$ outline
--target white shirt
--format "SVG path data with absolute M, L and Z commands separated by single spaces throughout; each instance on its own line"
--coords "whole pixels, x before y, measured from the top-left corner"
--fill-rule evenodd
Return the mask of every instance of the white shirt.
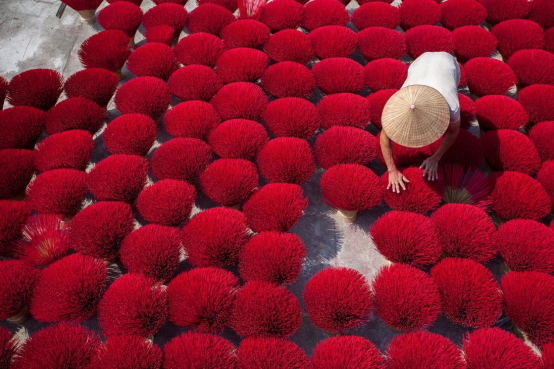
M 450 110 L 450 123 L 456 123 L 460 118 L 460 111 L 457 87 L 460 80 L 460 68 L 458 63 L 454 57 L 450 54 L 445 52 L 426 52 L 421 55 L 409 66 L 407 78 L 402 87 L 402 88 L 414 85 L 423 85 L 431 87 L 435 89 L 441 93 L 447 102 Z

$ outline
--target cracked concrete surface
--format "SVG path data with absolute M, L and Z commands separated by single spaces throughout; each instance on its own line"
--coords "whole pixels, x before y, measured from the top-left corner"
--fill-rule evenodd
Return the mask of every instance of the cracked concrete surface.
M 34 68 L 49 68 L 58 70 L 66 79 L 81 68 L 77 55 L 80 44 L 87 38 L 102 29 L 97 23 L 92 26 L 81 25 L 77 14 L 68 7 L 60 20 L 55 15 L 61 2 L 55 0 L 2 0 L 0 6 L 0 75 L 8 79 L 23 71 Z M 303 305 L 301 296 L 305 283 L 318 271 L 329 266 L 344 266 L 357 269 L 371 281 L 380 268 L 388 263 L 377 251 L 368 234 L 369 227 L 378 217 L 391 210 L 384 204 L 359 214 L 359 220 L 353 224 L 346 224 L 339 220 L 334 209 L 327 206 L 322 200 L 319 188 L 319 180 L 324 170 L 318 169 L 309 182 L 302 187 L 309 199 L 309 205 L 303 218 L 291 231 L 302 238 L 307 249 L 307 256 L 300 279 L 289 287 Z M 383 353 L 392 338 L 400 333 L 389 328 L 375 315 L 366 325 L 349 333 L 369 338 Z M 325 332 L 315 327 L 304 312 L 302 325 L 292 339 L 310 354 L 317 343 L 329 336 Z M 441 315 L 437 321 L 429 330 L 446 336 L 457 344 L 461 344 L 462 336 L 468 329 L 452 325 Z M 172 338 L 185 330 L 167 322 L 153 340 L 161 346 Z M 108 155 L 104 148 L 100 131 L 94 138 L 98 145 L 91 160 L 94 164 Z M 217 205 L 200 195 L 193 212 Z M 31 333 L 44 326 L 32 318 L 23 327 Z M 223 335 L 238 345 L 239 337 L 228 328 Z M 94 318 L 83 324 L 99 333 L 98 321 Z M 384 168 L 375 160 L 370 167 L 379 175 L 383 174 Z M 111 279 L 121 273 L 120 267 L 116 265 L 110 268 Z M 169 135 L 163 131 L 158 134 L 158 144 L 169 139 Z M 111 102 L 109 108 L 110 120 L 119 114 Z M 149 0 L 145 0 L 142 6 L 143 12 L 155 5 Z M 136 35 L 137 45 L 143 42 L 142 27 Z M 496 275 L 498 260 L 488 265 Z M 187 262 L 181 264 L 181 270 L 190 269 Z M 357 5 L 353 1 L 348 8 L 352 11 Z M 11 330 L 16 331 L 18 327 L 10 326 Z M 190 11 L 194 5 L 187 5 Z M 101 7 L 108 5 L 104 2 Z

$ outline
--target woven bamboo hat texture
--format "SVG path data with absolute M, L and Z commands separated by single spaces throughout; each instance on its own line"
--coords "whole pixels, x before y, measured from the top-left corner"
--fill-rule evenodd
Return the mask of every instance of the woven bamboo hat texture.
M 396 143 L 405 147 L 416 148 L 426 146 L 438 140 L 445 133 L 450 121 L 450 113 L 448 104 L 442 94 L 435 89 L 431 87 L 420 85 L 413 85 L 401 89 L 394 94 L 387 102 L 382 113 L 382 125 L 383 129 L 389 138 Z

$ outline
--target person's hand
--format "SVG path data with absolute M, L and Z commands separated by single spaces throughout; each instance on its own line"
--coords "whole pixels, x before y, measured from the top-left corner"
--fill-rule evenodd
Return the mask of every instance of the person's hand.
M 399 170 L 395 168 L 389 172 L 389 174 L 388 178 L 389 182 L 387 188 L 388 191 L 392 187 L 392 191 L 396 193 L 400 193 L 400 188 L 401 188 L 406 191 L 406 187 L 404 183 L 404 182 L 409 183 L 409 181 Z
M 439 160 L 431 156 L 423 161 L 422 165 L 419 167 L 424 170 L 423 174 L 424 178 L 427 172 L 428 180 L 434 181 L 432 180 L 438 179 L 438 172 L 437 174 Z

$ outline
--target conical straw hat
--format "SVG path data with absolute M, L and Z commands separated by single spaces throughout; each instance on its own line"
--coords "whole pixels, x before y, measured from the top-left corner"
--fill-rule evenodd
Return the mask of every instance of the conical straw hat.
M 387 102 L 382 113 L 382 125 L 383 129 L 389 138 L 396 143 L 405 147 L 418 148 L 428 145 L 438 140 L 445 133 L 450 121 L 450 113 L 448 105 L 444 97 L 435 89 L 427 86 L 419 85 L 413 85 L 401 89 L 392 96 Z

